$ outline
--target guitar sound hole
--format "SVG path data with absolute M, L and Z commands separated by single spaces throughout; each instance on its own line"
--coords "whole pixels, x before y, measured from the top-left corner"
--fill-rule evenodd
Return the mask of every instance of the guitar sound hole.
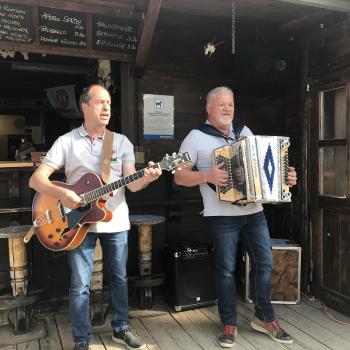
M 70 228 L 65 228 L 62 232 L 61 237 L 64 236 L 66 236 L 66 232 L 67 234 L 70 230 Z

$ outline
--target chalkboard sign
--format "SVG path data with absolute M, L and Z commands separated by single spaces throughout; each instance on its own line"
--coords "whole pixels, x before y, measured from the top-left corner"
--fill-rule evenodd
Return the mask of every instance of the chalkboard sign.
M 138 43 L 137 27 L 138 19 L 128 19 L 97 15 L 92 15 L 92 32 L 93 48 L 96 50 L 131 53 L 136 52 Z
M 32 43 L 33 41 L 32 9 L 30 6 L 26 6 L 17 4 L 0 3 L 0 40 L 21 43 Z
M 65 47 L 72 48 L 86 48 L 86 30 L 85 15 L 77 12 L 56 9 L 41 7 L 39 9 L 39 38 L 40 44 L 44 45 Z

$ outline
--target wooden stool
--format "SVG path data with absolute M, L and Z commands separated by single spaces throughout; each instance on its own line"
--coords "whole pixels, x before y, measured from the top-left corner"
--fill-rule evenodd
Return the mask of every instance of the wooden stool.
M 137 277 L 130 278 L 131 285 L 139 289 L 140 308 L 150 308 L 153 306 L 152 291 L 152 287 L 158 286 L 164 282 L 164 275 L 160 274 L 156 275 L 152 273 L 152 226 L 164 222 L 165 218 L 161 216 L 149 215 L 129 215 L 130 224 L 138 226 L 138 256 L 139 276 Z
M 0 228 L 0 238 L 4 238 L 8 239 L 9 255 L 10 273 L 12 292 L 14 298 L 8 299 L 1 299 L 0 304 L 0 309 L 4 310 L 9 309 L 14 309 L 14 318 L 13 322 L 14 326 L 14 333 L 19 334 L 29 332 L 30 313 L 28 309 L 31 304 L 35 301 L 36 297 L 27 297 L 28 277 L 26 248 L 23 239 L 32 226 L 30 225 L 22 225 L 20 226 L 11 226 L 3 228 Z

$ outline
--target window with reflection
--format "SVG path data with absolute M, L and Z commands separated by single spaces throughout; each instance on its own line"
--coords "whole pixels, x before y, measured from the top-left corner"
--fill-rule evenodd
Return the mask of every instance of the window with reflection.
M 319 151 L 320 179 L 319 189 L 321 195 L 339 197 L 346 197 L 347 191 L 347 87 L 338 87 L 340 88 L 331 89 L 320 92 L 320 133 L 319 138 L 321 142 Z
M 320 153 L 321 182 L 321 195 L 342 197 L 346 197 L 346 154 L 347 154 L 345 146 L 333 146 L 321 148 Z
M 320 140 L 329 139 L 342 139 L 346 138 L 346 127 L 347 123 L 346 112 L 346 88 L 344 87 L 342 88 L 334 89 L 321 92 L 321 104 L 320 109 L 321 124 L 320 132 L 321 130 Z

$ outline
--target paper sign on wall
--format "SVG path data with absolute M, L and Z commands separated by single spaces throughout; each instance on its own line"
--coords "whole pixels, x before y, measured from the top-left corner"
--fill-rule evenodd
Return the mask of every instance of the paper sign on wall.
M 144 110 L 144 139 L 157 139 L 174 140 L 174 96 L 147 94 L 143 94 Z

